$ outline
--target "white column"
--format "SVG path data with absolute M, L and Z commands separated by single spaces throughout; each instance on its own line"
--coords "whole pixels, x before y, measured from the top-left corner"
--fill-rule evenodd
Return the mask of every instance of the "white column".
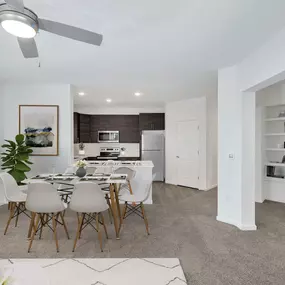
M 218 198 L 218 213 L 217 220 L 234 225 L 243 230 L 255 230 L 255 206 L 254 202 L 255 180 L 255 93 L 242 93 L 238 87 L 238 79 L 236 67 L 230 67 L 219 71 L 218 102 Z

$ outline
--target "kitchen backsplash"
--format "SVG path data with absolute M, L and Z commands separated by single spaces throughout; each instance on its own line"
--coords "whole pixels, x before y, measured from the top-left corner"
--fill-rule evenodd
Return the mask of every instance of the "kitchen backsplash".
M 100 155 L 100 147 L 116 147 L 125 148 L 124 154 L 121 154 L 121 156 L 130 157 L 139 157 L 140 155 L 140 148 L 139 143 L 112 143 L 85 143 L 85 155 L 88 156 L 96 156 Z M 79 144 L 74 144 L 74 155 L 77 156 L 79 151 Z

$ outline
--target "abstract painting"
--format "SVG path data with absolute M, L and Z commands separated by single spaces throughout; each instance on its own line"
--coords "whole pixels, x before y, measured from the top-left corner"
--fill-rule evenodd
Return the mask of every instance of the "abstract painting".
M 59 134 L 58 136 L 59 113 L 59 105 L 19 105 L 19 133 L 24 134 L 25 136 L 25 143 L 33 148 L 33 155 L 40 156 L 58 156 L 58 142 Z

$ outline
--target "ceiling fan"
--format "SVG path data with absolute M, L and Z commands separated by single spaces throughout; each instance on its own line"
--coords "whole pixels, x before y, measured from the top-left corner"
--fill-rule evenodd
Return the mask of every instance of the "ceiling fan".
M 100 46 L 102 42 L 103 37 L 102 35 L 79 28 L 53 21 L 39 18 L 34 12 L 24 6 L 23 0 L 5 0 L 6 3 L 0 4 L 0 21 L 3 28 L 9 33 L 17 37 L 20 48 L 25 58 L 34 58 L 38 57 L 38 52 L 35 40 L 34 39 L 39 30 L 43 30 L 64 37 L 83 42 L 94 45 Z

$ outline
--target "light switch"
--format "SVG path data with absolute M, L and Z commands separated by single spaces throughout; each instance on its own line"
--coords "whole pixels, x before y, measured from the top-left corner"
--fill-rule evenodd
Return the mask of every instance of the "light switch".
M 229 155 L 229 159 L 234 160 L 235 158 L 233 153 L 230 153 Z

